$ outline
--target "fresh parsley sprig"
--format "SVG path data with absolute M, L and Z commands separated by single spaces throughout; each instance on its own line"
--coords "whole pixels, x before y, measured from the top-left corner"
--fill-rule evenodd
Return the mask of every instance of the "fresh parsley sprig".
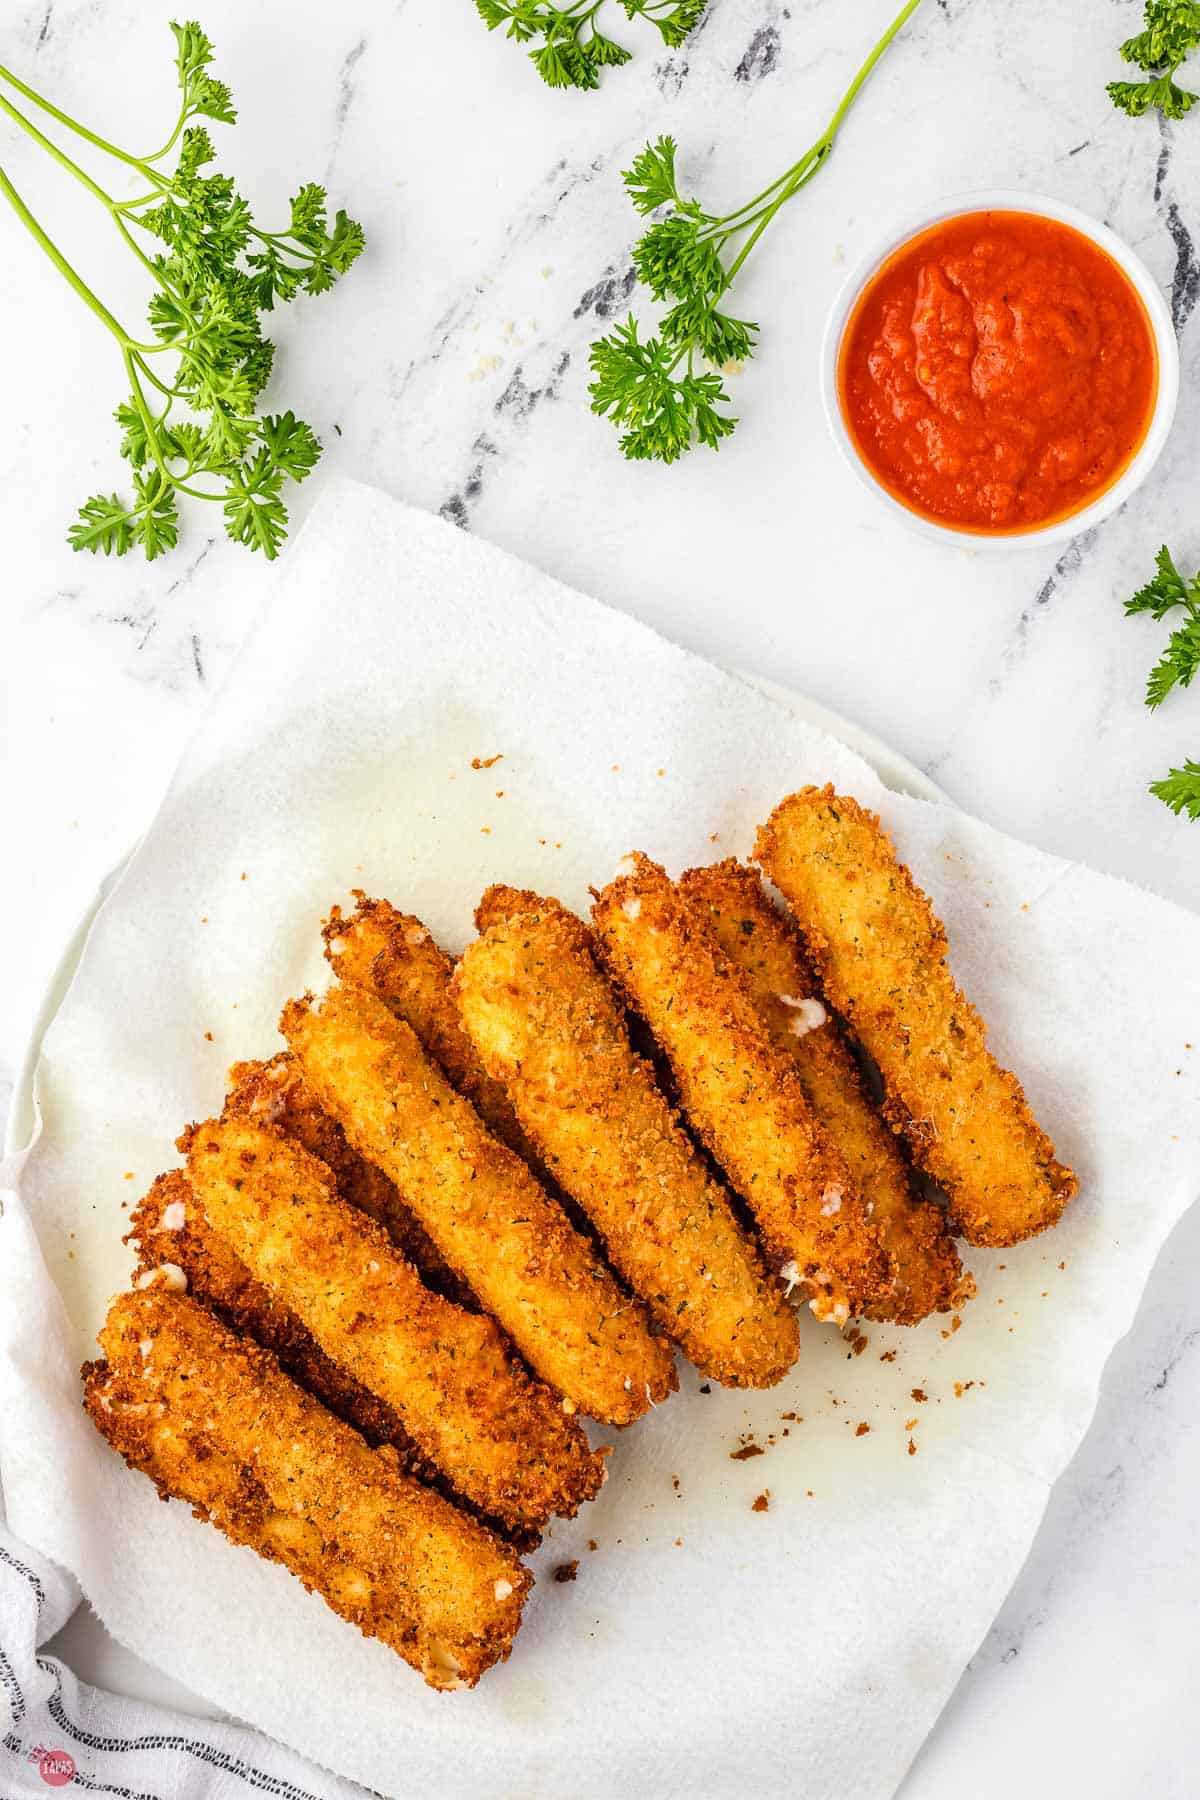
M 148 312 L 151 337 L 146 341 L 127 330 L 75 271 L 0 168 L 0 192 L 70 285 L 117 341 L 130 393 L 114 414 L 121 429 L 120 452 L 130 465 L 132 494 L 98 493 L 87 499 L 68 535 L 74 549 L 123 555 L 137 544 L 150 561 L 177 543 L 179 495 L 220 503 L 228 536 L 274 559 L 288 529 L 283 483 L 304 480 L 321 454 L 316 436 L 292 411 L 259 417 L 255 404 L 271 373 L 274 347 L 263 333 L 259 316 L 300 293 L 323 293 L 348 269 L 364 247 L 361 227 L 341 211 L 329 222 L 324 188 L 305 183 L 291 201 L 289 222 L 281 232 L 262 232 L 230 178 L 206 171 L 216 154 L 203 119 L 230 125 L 237 119 L 229 88 L 210 73 L 213 47 L 198 23 L 172 23 L 180 98 L 175 127 L 161 148 L 145 156 L 132 155 L 95 134 L 0 65 L 0 108 L 97 199 L 154 286 Z M 10 94 L 19 94 L 62 126 L 136 173 L 143 191 L 121 201 L 108 192 L 18 109 Z
M 1181 575 L 1165 544 L 1157 553 L 1155 577 L 1124 604 L 1127 615 L 1148 613 L 1158 622 L 1182 607 L 1185 620 L 1172 632 L 1165 651 L 1148 676 L 1145 698 L 1148 707 L 1156 709 L 1176 687 L 1187 688 L 1200 668 L 1200 573 L 1187 580 Z M 1177 814 L 1186 813 L 1190 820 L 1200 818 L 1200 763 L 1188 760 L 1179 768 L 1172 769 L 1167 777 L 1150 784 L 1150 791 Z
M 909 0 L 865 60 L 821 136 L 775 183 L 733 213 L 719 217 L 679 192 L 675 141 L 667 135 L 646 146 L 622 177 L 635 208 L 643 216 L 669 209 L 648 228 L 632 250 L 635 272 L 654 300 L 672 302 L 653 335 L 641 337 L 634 316 L 590 346 L 592 412 L 608 417 L 622 432 L 620 447 L 627 459 L 675 462 L 696 443 L 717 449 L 736 427 L 722 376 L 753 355 L 759 326 L 728 311 L 721 304 L 748 256 L 778 211 L 818 173 L 830 156 L 841 125 L 870 72 L 921 1 Z
M 1156 108 L 1168 119 L 1182 119 L 1200 96 L 1178 85 L 1174 78 L 1180 65 L 1200 44 L 1200 4 L 1195 0 L 1147 0 L 1144 12 L 1144 29 L 1121 44 L 1119 55 L 1149 76 L 1143 81 L 1112 81 L 1106 89 L 1115 106 L 1134 117 L 1140 116 Z
M 600 30 L 596 22 L 605 7 L 605 0 L 567 0 L 561 5 L 548 0 L 475 0 L 476 8 L 490 31 L 504 25 L 507 37 L 534 46 L 527 52 L 545 83 L 556 88 L 596 89 L 602 67 L 618 66 L 631 60 L 631 52 Z M 708 0 L 617 0 L 628 20 L 645 19 L 656 27 L 666 48 L 679 48 L 703 14 Z

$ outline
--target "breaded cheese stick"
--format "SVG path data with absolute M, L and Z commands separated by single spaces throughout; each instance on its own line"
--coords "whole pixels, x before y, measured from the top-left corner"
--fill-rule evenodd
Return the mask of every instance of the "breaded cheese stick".
M 946 964 L 946 933 L 874 815 L 830 787 L 808 787 L 784 800 L 759 831 L 755 855 L 793 909 L 826 993 L 881 1071 L 887 1094 L 886 1117 L 908 1142 L 913 1158 L 946 1192 L 956 1227 L 973 1244 L 1000 1246 L 1013 1244 L 1054 1224 L 1078 1186 L 1074 1173 L 1056 1160 L 1052 1144 L 1031 1115 L 1016 1077 L 999 1066 L 986 1047 L 984 1023 L 959 990 Z
M 556 901 L 493 886 L 483 897 L 475 921 L 484 935 L 468 946 L 455 973 L 453 989 L 466 1030 L 490 1075 L 503 1081 L 519 1118 L 555 1178 L 592 1218 L 613 1265 L 702 1374 L 732 1386 L 766 1387 L 781 1379 L 800 1349 L 795 1317 L 720 1187 L 680 1128 L 647 1063 L 632 1052 L 618 999 L 594 962 L 585 925 Z
M 464 1311 L 425 1288 L 413 1266 L 396 1253 L 382 1229 L 340 1201 L 325 1167 L 287 1137 L 246 1120 L 228 1119 L 195 1127 L 188 1155 L 188 1180 L 210 1223 L 257 1280 L 300 1320 L 329 1358 L 394 1411 L 420 1450 L 479 1511 L 516 1530 L 540 1530 L 554 1512 L 571 1516 L 604 1482 L 604 1461 L 590 1451 L 581 1423 L 564 1412 L 560 1400 L 516 1362 L 492 1319 Z
M 629 1424 L 678 1385 L 670 1348 L 650 1334 L 642 1305 L 624 1296 L 594 1248 L 574 1230 L 519 1157 L 488 1134 L 477 1114 L 423 1050 L 414 1032 L 366 989 L 339 986 L 320 1001 L 292 1001 L 284 1010 L 280 1026 L 321 1104 L 340 1121 L 354 1146 L 395 1180 L 448 1261 L 463 1275 L 536 1373 L 581 1410 L 609 1424 Z
M 125 1242 L 133 1242 L 139 1251 L 133 1286 L 140 1288 L 160 1283 L 179 1292 L 186 1288 L 236 1330 L 253 1338 L 276 1356 L 285 1372 L 337 1415 L 355 1427 L 371 1445 L 392 1444 L 404 1469 L 427 1481 L 433 1474 L 392 1409 L 330 1360 L 301 1321 L 255 1278 L 211 1225 L 193 1193 L 185 1170 L 176 1170 L 159 1176 L 133 1211 Z
M 156 1287 L 116 1298 L 99 1337 L 105 1359 L 85 1365 L 85 1408 L 99 1431 L 130 1466 L 150 1476 L 162 1496 L 181 1499 L 233 1541 L 285 1566 L 337 1614 L 393 1649 L 439 1690 L 474 1685 L 487 1668 L 508 1657 L 532 1577 L 511 1548 L 449 1501 L 399 1472 L 390 1449 L 371 1450 L 354 1431 L 290 1381 L 267 1351 L 236 1336 L 192 1298 Z
M 531 1148 L 504 1087 L 486 1071 L 463 1027 L 449 988 L 454 966 L 418 917 L 400 912 L 386 900 L 370 899 L 360 890 L 354 890 L 356 909 L 348 918 L 335 904 L 323 928 L 326 958 L 341 982 L 369 989 L 412 1029 L 456 1089 L 468 1099 L 491 1133 L 528 1161 Z
M 282 1131 L 323 1162 L 333 1174 L 339 1197 L 377 1221 L 388 1233 L 396 1247 L 416 1267 L 427 1285 L 475 1311 L 479 1302 L 449 1266 L 390 1178 L 352 1149 L 340 1125 L 323 1111 L 305 1084 L 296 1059 L 285 1050 L 268 1060 L 235 1063 L 229 1071 L 229 1089 L 222 1115 L 250 1118 Z
M 810 1107 L 844 1157 L 892 1263 L 888 1292 L 867 1311 L 871 1318 L 911 1325 L 935 1311 L 946 1311 L 968 1299 L 974 1286 L 964 1272 L 941 1207 L 916 1196 L 898 1143 L 871 1100 L 854 1057 L 823 1003 L 817 978 L 795 927 L 769 900 L 755 871 L 729 858 L 715 865 L 686 871 L 678 883 L 687 903 L 697 908 L 728 958 L 743 971 L 770 1037 L 794 1059 Z
M 593 910 L 597 946 L 607 966 L 652 1031 L 669 1060 L 685 1113 L 754 1214 L 772 1259 L 789 1283 L 800 1284 L 816 1317 L 842 1322 L 881 1299 L 888 1279 L 888 1264 L 844 1160 L 808 1107 L 793 1060 L 771 1042 L 744 979 L 659 866 L 638 852 L 624 861 L 623 872 L 598 895 Z

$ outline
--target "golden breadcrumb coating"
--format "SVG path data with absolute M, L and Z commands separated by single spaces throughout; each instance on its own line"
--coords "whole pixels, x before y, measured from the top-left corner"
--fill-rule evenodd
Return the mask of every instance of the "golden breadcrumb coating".
M 492 1134 L 529 1161 L 529 1145 L 504 1087 L 486 1072 L 463 1026 L 448 987 L 454 966 L 418 917 L 398 911 L 389 901 L 369 898 L 360 890 L 353 890 L 357 904 L 354 913 L 346 917 L 336 904 L 323 928 L 326 957 L 340 981 L 373 991 L 395 1015 L 406 1022 L 455 1087 L 470 1102 Z
M 173 1271 L 180 1270 L 190 1292 L 203 1301 L 236 1330 L 250 1336 L 274 1354 L 287 1374 L 360 1432 L 370 1444 L 391 1443 L 404 1468 L 426 1480 L 432 1475 L 394 1411 L 332 1362 L 300 1320 L 255 1278 L 211 1225 L 197 1201 L 184 1169 L 160 1175 L 133 1211 L 125 1241 L 136 1244 L 139 1259 L 134 1274 L 134 1287 L 148 1286 L 154 1280 L 178 1280 Z
M 886 1116 L 907 1141 L 914 1159 L 947 1192 L 953 1221 L 968 1241 L 979 1245 L 1008 1246 L 1054 1225 L 1077 1187 L 1075 1174 L 1056 1160 L 1052 1144 L 1033 1118 L 1016 1077 L 999 1066 L 986 1047 L 984 1023 L 957 987 L 946 963 L 946 933 L 875 816 L 829 787 L 808 787 L 784 800 L 757 834 L 756 858 L 792 906 L 825 991 L 881 1071 L 887 1093 Z
M 474 1685 L 486 1669 L 509 1655 L 532 1577 L 508 1545 L 441 1496 L 401 1473 L 389 1448 L 374 1449 L 287 1378 L 269 1352 L 236 1336 L 194 1300 L 160 1286 L 116 1298 L 99 1337 L 105 1360 L 85 1365 L 85 1409 L 100 1432 L 131 1466 L 151 1477 L 163 1498 L 178 1497 L 232 1540 L 287 1568 L 343 1618 L 391 1647 L 439 1690 Z
M 793 1059 L 771 1042 L 745 980 L 659 866 L 637 852 L 597 898 L 592 912 L 600 955 L 666 1052 L 686 1115 L 753 1212 L 771 1257 L 787 1281 L 801 1285 L 816 1316 L 840 1323 L 881 1299 L 888 1277 L 888 1264 L 845 1163 L 807 1104 Z
M 604 1461 L 590 1451 L 580 1422 L 564 1413 L 560 1400 L 513 1358 L 492 1319 L 466 1312 L 425 1288 L 413 1266 L 398 1255 L 380 1227 L 340 1201 L 326 1167 L 283 1135 L 244 1119 L 230 1118 L 194 1128 L 188 1158 L 188 1181 L 210 1224 L 251 1272 L 311 1333 L 327 1356 L 393 1410 L 424 1456 L 447 1476 L 455 1489 L 488 1516 L 518 1530 L 539 1530 L 554 1512 L 570 1516 L 599 1490 L 604 1478 Z
M 594 1249 L 573 1228 L 521 1159 L 489 1134 L 476 1113 L 426 1054 L 412 1029 L 365 988 L 339 986 L 320 1001 L 292 1001 L 284 1010 L 280 1026 L 322 1106 L 340 1121 L 353 1145 L 395 1180 L 448 1261 L 461 1273 L 536 1372 L 581 1410 L 609 1424 L 628 1424 L 670 1393 L 678 1383 L 669 1346 L 651 1335 L 642 1306 L 624 1295 Z
M 960 1306 L 974 1291 L 970 1276 L 965 1276 L 942 1208 L 915 1195 L 899 1144 L 871 1100 L 854 1057 L 823 1003 L 819 983 L 793 923 L 773 906 L 754 871 L 733 859 L 685 872 L 678 884 L 688 903 L 701 909 L 706 923 L 729 959 L 742 970 L 773 1041 L 794 1058 L 809 1105 L 842 1153 L 892 1263 L 888 1292 L 867 1311 L 870 1318 L 911 1325 L 932 1313 Z
M 333 1175 L 341 1198 L 369 1215 L 385 1228 L 402 1254 L 416 1265 L 427 1285 L 476 1310 L 478 1303 L 460 1278 L 453 1272 L 392 1181 L 353 1149 L 339 1124 L 324 1113 L 305 1084 L 296 1059 L 286 1050 L 265 1061 L 247 1061 L 234 1064 L 228 1073 L 230 1086 L 223 1115 L 251 1118 L 283 1131 L 328 1166 Z
M 647 1063 L 631 1050 L 620 1003 L 593 960 L 587 928 L 555 900 L 494 887 L 484 895 L 475 920 L 485 934 L 467 947 L 452 983 L 464 1024 L 488 1072 L 504 1083 L 517 1115 L 556 1179 L 591 1216 L 614 1267 L 703 1374 L 728 1385 L 764 1387 L 781 1379 L 800 1349 L 795 1317 L 721 1189 L 679 1126 Z

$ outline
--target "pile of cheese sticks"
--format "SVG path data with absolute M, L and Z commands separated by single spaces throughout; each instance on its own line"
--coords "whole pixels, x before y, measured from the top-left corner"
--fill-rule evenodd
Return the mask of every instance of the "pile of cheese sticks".
M 351 916 L 335 907 L 323 931 L 335 984 L 286 1005 L 279 1023 L 287 1048 L 267 1062 L 235 1064 L 221 1114 L 182 1133 L 184 1166 L 159 1177 L 133 1215 L 134 1287 L 114 1301 L 84 1379 L 89 1416 L 126 1460 L 238 1542 L 282 1563 L 345 1618 L 387 1643 L 440 1689 L 468 1686 L 510 1651 L 532 1576 L 520 1559 L 554 1514 L 570 1516 L 602 1486 L 608 1447 L 592 1449 L 579 1416 L 625 1428 L 676 1388 L 676 1350 L 718 1384 L 763 1388 L 779 1381 L 799 1354 L 795 1301 L 835 1326 L 859 1316 L 908 1324 L 960 1305 L 974 1289 L 954 1241 L 1010 1245 L 1055 1223 L 1075 1187 L 947 968 L 944 932 L 874 816 L 827 787 L 785 799 L 759 833 L 755 858 L 789 906 L 777 908 L 753 869 L 730 860 L 672 879 L 640 852 L 594 898 L 590 926 L 550 897 L 496 885 L 476 909 L 477 936 L 455 965 L 416 918 L 360 894 Z M 877 1106 L 864 1066 L 883 1083 Z

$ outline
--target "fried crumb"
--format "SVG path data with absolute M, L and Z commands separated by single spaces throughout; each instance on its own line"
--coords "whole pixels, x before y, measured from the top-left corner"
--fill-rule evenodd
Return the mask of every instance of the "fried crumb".
M 505 796 L 505 790 L 495 790 L 495 798 L 501 798 Z
M 213 1034 L 210 1030 L 206 1030 L 203 1035 L 205 1040 L 211 1043 L 214 1041 Z
M 243 881 L 247 880 L 247 875 L 246 871 L 242 871 L 240 875 L 240 880 Z
M 911 1431 L 917 1427 L 919 1420 L 915 1417 L 905 1422 L 903 1428 L 906 1431 Z
M 757 1513 L 764 1513 L 769 1510 L 770 1498 L 770 1490 L 768 1489 L 757 1495 L 752 1504 L 751 1510 Z
M 683 1542 L 682 1538 L 677 1538 L 674 1542 L 675 1547 L 682 1547 Z
M 782 1420 L 797 1421 L 799 1417 L 795 1411 L 790 1410 L 783 1412 L 779 1415 Z
M 806 1490 L 807 1497 L 814 1497 L 814 1490 L 808 1489 L 810 1490 Z
M 134 1171 L 130 1170 L 124 1171 L 123 1179 L 128 1181 L 134 1179 Z
M 491 828 L 486 826 L 480 828 L 481 834 L 490 835 L 491 833 Z
M 871 1429 L 869 1423 L 865 1421 L 860 1421 L 855 1428 L 855 1437 L 861 1437 L 867 1435 Z
M 703 1394 L 709 1394 L 712 1392 L 710 1383 L 703 1383 L 700 1387 L 698 1391 Z
M 730 1453 L 730 1460 L 742 1461 L 765 1454 L 765 1450 L 761 1445 L 750 1443 Z
M 503 753 L 498 753 L 487 758 L 473 757 L 470 766 L 473 770 L 484 770 L 492 768 L 502 759 Z
M 594 1539 L 589 1539 L 587 1542 L 587 1548 L 589 1552 L 595 1552 L 598 1548 L 598 1541 Z
M 880 1362 L 889 1363 L 896 1361 L 897 1352 L 894 1348 L 880 1354 Z M 944 1338 L 950 1334 L 944 1331 L 942 1334 Z
M 917 1447 L 913 1438 L 910 1437 L 908 1443 L 908 1456 L 914 1456 L 917 1454 Z
M 665 772 L 664 768 L 661 767 L 656 770 L 656 776 L 660 778 L 664 776 Z
M 709 842 L 716 843 L 719 839 L 719 833 L 715 832 L 709 835 Z
M 924 1389 L 915 1386 L 911 1391 L 911 1398 L 918 1403 L 926 1403 L 928 1396 Z
M 681 1484 L 678 1475 L 672 1475 L 671 1480 L 673 1489 L 677 1495 L 681 1490 Z
M 572 1582 L 576 1579 L 579 1565 L 578 1558 L 563 1563 L 556 1566 L 553 1572 L 555 1582 L 560 1583 Z

